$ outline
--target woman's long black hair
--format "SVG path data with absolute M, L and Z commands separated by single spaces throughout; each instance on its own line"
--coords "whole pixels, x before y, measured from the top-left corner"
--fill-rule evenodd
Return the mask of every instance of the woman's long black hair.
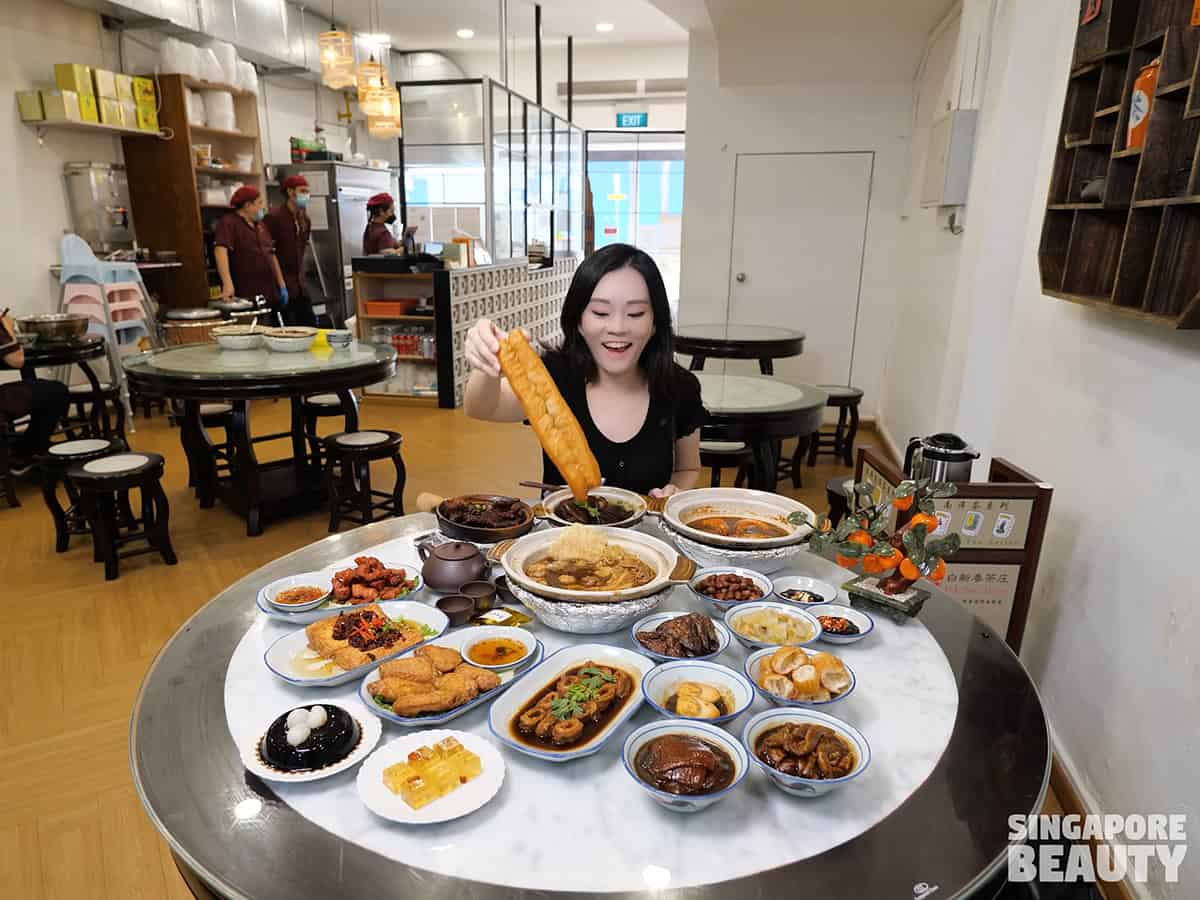
M 600 280 L 610 272 L 629 267 L 638 272 L 646 282 L 654 323 L 654 332 L 638 361 L 652 394 L 670 397 L 674 374 L 674 339 L 668 295 L 659 268 L 647 253 L 629 244 L 617 243 L 601 248 L 585 259 L 577 269 L 565 298 L 561 314 L 562 346 L 555 352 L 564 355 L 573 371 L 582 372 L 587 382 L 593 382 L 598 376 L 597 364 L 579 330 L 583 314 Z

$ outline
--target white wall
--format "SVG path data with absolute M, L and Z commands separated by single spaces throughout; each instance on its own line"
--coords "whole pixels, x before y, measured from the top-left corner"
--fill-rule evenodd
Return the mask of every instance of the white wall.
M 735 159 L 738 153 L 868 151 L 876 154 L 865 255 L 860 313 L 851 382 L 864 390 L 863 415 L 873 416 L 879 404 L 882 363 L 888 340 L 894 301 L 898 218 L 908 166 L 912 97 L 911 84 L 793 84 L 745 88 L 722 88 L 717 81 L 716 47 L 711 37 L 692 32 L 688 77 L 688 121 L 680 319 L 685 322 L 724 321 L 728 298 Z M 779 265 L 787 265 L 787 247 L 797 235 L 779 234 Z M 778 323 L 803 330 L 804 322 Z
M 112 43 L 102 35 L 98 15 L 54 0 L 5 0 L 0 18 L 0 161 L 0 171 L 4 174 L 6 212 L 0 219 L 0 253 L 7 282 L 2 306 L 10 306 L 16 314 L 53 311 L 58 295 L 47 268 L 58 261 L 58 241 L 72 227 L 62 174 L 64 162 L 85 160 L 111 162 L 121 160 L 119 139 L 70 131 L 47 131 L 44 146 L 39 146 L 33 127 L 21 122 L 14 92 L 54 81 L 53 65 L 57 62 L 73 62 L 115 68 L 116 58 Z
M 1200 704 L 1200 618 L 1194 601 L 1200 596 L 1191 562 L 1198 544 L 1191 522 L 1200 503 L 1200 482 L 1195 473 L 1200 422 L 1195 413 L 1196 384 L 1200 384 L 1200 336 L 1116 318 L 1041 295 L 1036 254 L 1077 20 L 1073 4 L 1009 0 L 987 32 L 993 40 L 964 238 L 958 253 L 938 253 L 933 220 L 917 224 L 926 232 L 901 259 L 911 302 L 949 319 L 946 339 L 926 341 L 923 351 L 935 357 L 927 367 L 912 367 L 910 356 L 899 345 L 889 363 L 884 422 L 898 436 L 935 427 L 957 429 L 989 455 L 1003 455 L 1055 486 L 1055 494 L 1022 657 L 1041 690 L 1060 755 L 1094 809 L 1109 812 L 1181 812 L 1200 822 L 1200 735 L 1192 716 Z M 1151 867 L 1145 896 L 1180 899 L 1194 896 L 1196 864 L 1189 853 L 1180 885 L 1163 884 L 1161 867 Z M 939 398 L 933 415 L 900 402 L 918 394 Z

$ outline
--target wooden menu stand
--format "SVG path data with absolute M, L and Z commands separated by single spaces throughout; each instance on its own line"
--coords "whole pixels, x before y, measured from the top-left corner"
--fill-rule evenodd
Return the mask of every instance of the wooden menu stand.
M 1053 488 L 1003 458 L 992 458 L 987 483 L 960 483 L 955 497 L 936 501 L 936 513 L 941 520 L 949 519 L 949 529 L 960 533 L 963 547 L 947 561 L 947 575 L 940 588 L 962 602 L 1004 637 L 1015 653 L 1020 651 L 1047 524 Z M 881 499 L 890 500 L 896 487 L 906 478 L 901 470 L 868 448 L 859 449 L 854 481 L 868 483 L 880 490 Z

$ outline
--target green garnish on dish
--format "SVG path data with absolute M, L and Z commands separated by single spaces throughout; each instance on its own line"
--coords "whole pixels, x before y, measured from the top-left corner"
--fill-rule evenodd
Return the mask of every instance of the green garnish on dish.
M 615 676 L 593 667 L 587 667 L 579 671 L 582 679 L 567 687 L 550 705 L 550 713 L 561 721 L 580 715 L 583 710 L 583 704 L 595 698 L 600 688 L 607 682 L 615 682 Z

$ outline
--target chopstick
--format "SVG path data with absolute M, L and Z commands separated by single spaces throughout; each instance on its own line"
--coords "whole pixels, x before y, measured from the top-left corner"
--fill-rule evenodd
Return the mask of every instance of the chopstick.
M 564 489 L 566 485 L 555 485 L 542 482 L 532 481 L 520 481 L 519 484 L 521 486 L 538 489 L 546 491 L 556 491 Z

